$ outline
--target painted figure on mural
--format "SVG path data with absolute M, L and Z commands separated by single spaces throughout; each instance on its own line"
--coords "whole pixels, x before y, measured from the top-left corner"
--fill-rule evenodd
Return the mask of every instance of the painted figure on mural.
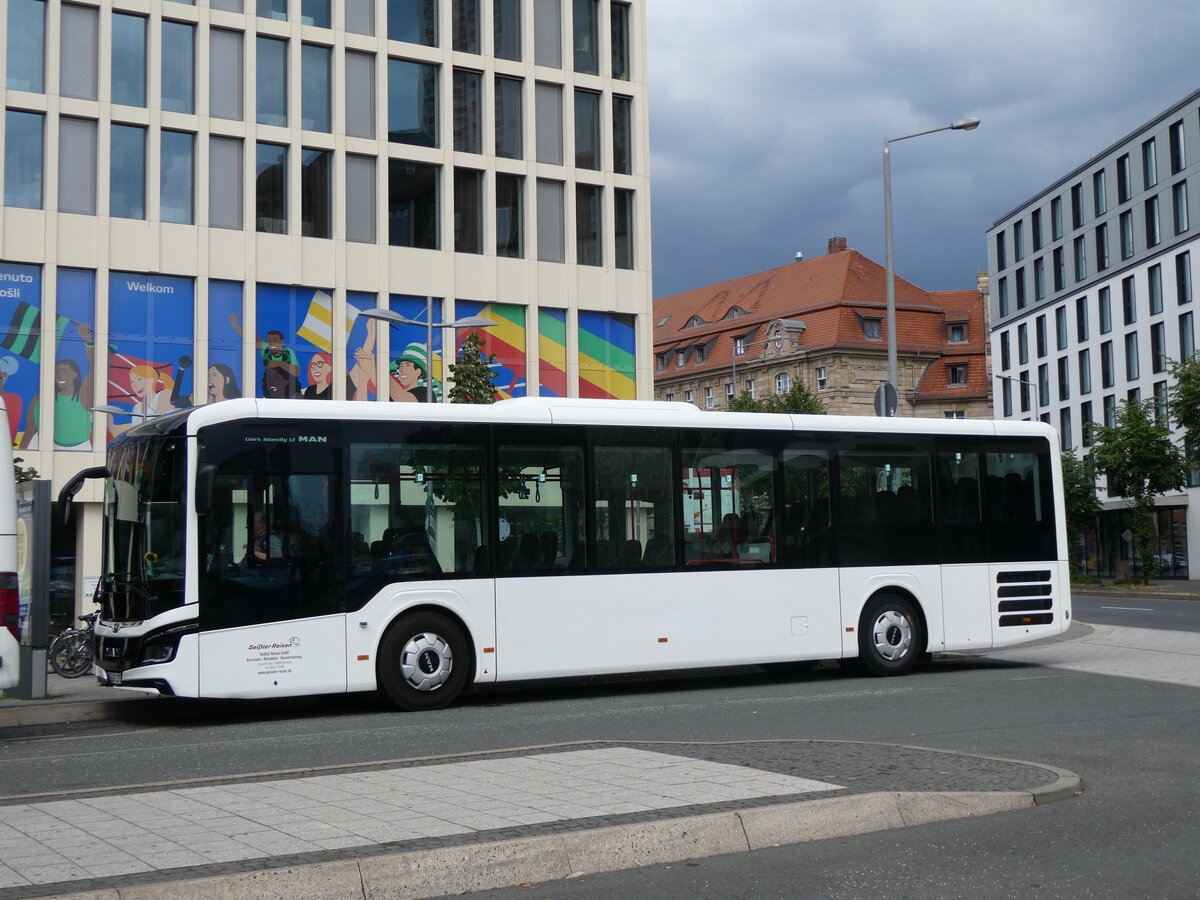
M 402 402 L 438 402 L 440 398 L 440 384 L 429 377 L 429 358 L 424 344 L 410 343 L 401 356 L 393 361 L 390 367 L 390 377 L 389 391 L 391 400 Z
M 3 397 L 9 422 L 9 433 L 15 445 L 20 427 L 20 420 L 23 407 L 23 400 L 19 395 L 5 390 L 5 385 L 9 377 L 17 372 L 19 365 L 17 358 L 10 355 L 0 357 L 0 393 Z
M 130 415 L 139 420 L 160 416 L 172 410 L 172 391 L 175 386 L 175 380 L 167 371 L 159 371 L 156 367 L 147 364 L 134 366 L 129 373 L 129 381 L 134 400 Z
M 324 352 L 317 352 L 311 357 L 308 368 L 308 378 L 309 384 L 302 394 L 305 399 L 333 399 L 332 382 L 333 369 L 331 355 Z
M 54 444 L 56 449 L 91 450 L 91 416 L 90 407 L 93 400 L 93 379 L 94 347 L 91 329 L 86 323 L 76 322 L 77 327 L 86 351 L 88 364 L 86 374 L 74 359 L 64 357 L 56 361 L 54 373 Z M 38 449 L 40 396 L 34 398 L 31 404 L 30 422 L 21 442 L 22 449 Z
M 209 366 L 208 373 L 208 402 L 215 402 L 220 400 L 240 398 L 241 392 L 236 375 L 230 366 L 218 363 Z
M 255 341 L 259 348 L 264 367 L 261 385 L 263 396 L 267 398 L 294 398 L 300 396 L 301 388 L 298 376 L 300 369 L 299 362 L 294 351 L 286 345 L 283 333 L 274 329 L 267 332 L 266 339 L 256 335 Z M 239 337 L 245 339 L 236 314 L 230 314 L 229 321 Z

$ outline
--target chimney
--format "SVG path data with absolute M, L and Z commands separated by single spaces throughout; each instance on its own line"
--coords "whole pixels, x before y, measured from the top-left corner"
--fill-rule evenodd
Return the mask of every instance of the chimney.
M 847 241 L 845 237 L 832 237 L 828 239 L 828 246 L 827 253 L 831 255 L 838 252 L 844 252 L 847 248 Z
M 795 262 L 802 262 L 804 259 L 804 255 L 803 251 L 796 251 L 795 256 Z

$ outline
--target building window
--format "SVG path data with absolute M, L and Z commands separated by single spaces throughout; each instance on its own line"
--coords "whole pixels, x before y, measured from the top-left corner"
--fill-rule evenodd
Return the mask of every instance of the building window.
M 1152 373 L 1157 374 L 1164 372 L 1167 367 L 1167 355 L 1165 341 L 1165 325 L 1161 322 L 1151 325 L 1150 334 Z
M 1163 298 L 1161 265 L 1157 264 L 1150 267 L 1148 271 L 1149 295 L 1149 302 L 1151 315 L 1163 312 Z
M 1058 398 L 1061 401 L 1068 400 L 1070 396 L 1069 373 L 1069 357 L 1064 356 L 1059 358 L 1057 362 Z
M 44 116 L 40 113 L 8 109 L 5 116 L 4 201 L 5 206 L 40 210 L 43 206 L 44 131 Z
M 534 0 L 534 52 L 536 65 L 554 68 L 562 68 L 561 19 L 561 0 Z
M 374 54 L 345 51 L 345 126 L 347 136 L 375 139 L 376 102 L 375 79 L 375 58 Z
M 1071 188 L 1072 218 L 1072 226 L 1074 230 L 1082 227 L 1084 219 L 1083 198 L 1083 187 L 1081 183 L 1078 183 Z
M 967 327 L 965 323 L 954 323 L 949 326 L 948 333 L 948 339 L 950 343 L 965 343 L 967 340 Z
M 537 183 L 537 220 L 538 259 L 542 261 L 557 262 L 565 262 L 564 184 L 562 182 L 539 179 Z
M 162 25 L 161 105 L 163 110 L 191 114 L 195 112 L 194 41 L 195 25 L 163 20 Z
M 1085 348 L 1079 351 L 1078 358 L 1078 366 L 1079 390 L 1081 395 L 1088 395 L 1091 391 L 1090 350 Z
M 522 94 L 523 82 L 518 79 L 497 76 L 495 80 L 495 153 L 498 157 L 510 159 L 521 159 L 523 155 L 523 99 Z
M 1092 178 L 1093 184 L 1094 215 L 1099 216 L 1107 211 L 1105 176 L 1104 169 L 1094 173 Z
M 243 143 L 241 139 L 212 136 L 209 141 L 209 226 L 238 229 L 243 229 Z
M 320 45 L 302 44 L 302 68 L 301 127 L 305 130 L 328 133 L 331 129 L 331 93 L 330 82 L 331 48 Z
M 686 362 L 686 349 L 678 349 L 676 351 L 675 362 L 676 368 L 683 368 Z
M 96 8 L 64 3 L 61 8 L 60 34 L 60 61 L 59 92 L 61 96 L 87 100 L 97 100 L 98 62 L 98 12 Z
M 948 377 L 947 382 L 948 386 L 965 386 L 967 383 L 967 364 L 955 364 L 947 366 Z
M 727 405 L 735 396 L 735 384 L 731 382 L 725 384 L 725 393 Z
M 791 388 L 791 381 L 790 374 L 786 372 L 782 372 L 777 374 L 775 378 L 775 390 L 777 394 L 785 394 L 789 392 Z
M 1000 334 L 1000 349 L 1001 367 L 1002 371 L 1007 371 L 1011 366 L 1010 332 L 1005 331 Z
M 745 381 L 745 389 L 747 394 L 750 399 L 755 399 L 756 395 L 756 380 L 752 378 Z
M 112 18 L 112 56 L 111 60 L 112 100 L 114 104 L 136 107 L 146 107 L 146 45 L 147 21 L 145 17 L 114 12 Z
M 1128 210 L 1120 214 L 1119 222 L 1121 234 L 1121 257 L 1123 261 L 1133 256 L 1135 251 L 1132 212 Z
M 1012 383 L 1010 378 L 1004 378 L 1001 383 L 1002 403 L 1002 414 L 1005 418 L 1011 416 L 1013 412 L 1012 403 Z
M 258 37 L 256 41 L 256 96 L 257 100 L 256 121 L 260 124 L 282 126 L 287 126 L 287 41 L 268 37 Z
M 1122 280 L 1123 321 L 1126 326 L 1135 323 L 1137 319 L 1136 298 L 1134 276 L 1128 276 Z
M 1181 234 L 1187 231 L 1189 227 L 1187 188 L 1187 182 L 1180 182 L 1173 186 L 1173 217 L 1175 234 Z
M 258 17 L 268 18 L 286 21 L 287 17 L 287 0 L 257 0 L 257 6 L 256 13 Z
M 598 30 L 598 0 L 573 0 L 573 13 L 572 20 L 573 28 L 574 68 L 576 72 L 595 75 L 599 74 Z
M 483 253 L 483 173 L 474 169 L 454 169 L 454 249 L 456 253 Z
M 437 0 L 387 0 L 387 35 L 389 40 L 400 41 L 428 46 L 438 46 L 437 21 Z
M 1013 276 L 1015 287 L 1015 297 L 1017 310 L 1023 309 L 1027 304 L 1025 280 L 1024 277 L 1024 267 L 1016 269 Z
M 1036 353 L 1039 358 L 1046 356 L 1047 352 L 1047 341 L 1046 316 L 1038 316 L 1035 322 L 1036 344 Z
M 634 190 L 616 188 L 614 192 L 614 248 L 616 269 L 634 269 Z
M 12 0 L 8 3 L 7 78 L 7 87 L 12 90 L 40 93 L 44 92 L 45 66 L 45 35 L 46 3 L 42 0 Z
M 738 337 L 734 339 L 734 356 L 744 356 L 746 351 L 746 341 L 745 337 Z
M 454 147 L 455 151 L 478 154 L 482 152 L 482 73 L 460 69 L 454 69 L 453 74 L 453 113 Z
M 376 206 L 377 188 L 376 161 L 374 157 L 351 154 L 346 154 L 346 240 L 355 242 L 376 243 Z
M 579 168 L 598 170 L 601 166 L 600 135 L 600 94 L 592 91 L 575 90 L 575 165 Z
M 1169 143 L 1171 174 L 1178 174 L 1186 166 L 1185 159 L 1184 122 L 1180 120 L 1171 125 L 1169 131 Z
M 493 0 L 494 52 L 497 58 L 516 61 L 522 60 L 522 49 L 521 32 L 522 28 L 521 7 L 521 0 Z
M 1067 310 L 1064 305 L 1055 310 L 1056 330 L 1056 343 L 1057 349 L 1061 350 L 1066 349 L 1068 342 Z
M 1118 158 L 1116 165 L 1117 172 L 1118 202 L 1123 203 L 1127 202 L 1131 196 L 1131 166 L 1129 154 L 1125 154 Z
M 331 238 L 332 204 L 332 151 L 308 148 L 303 148 L 301 155 L 301 234 L 306 237 Z
M 1029 380 L 1029 371 L 1025 370 L 1020 373 L 1018 381 L 1020 388 L 1019 392 L 1021 412 L 1025 413 L 1030 410 L 1030 392 L 1031 384 Z
M 287 229 L 287 146 L 261 142 L 256 145 L 256 231 L 286 235 Z
M 1088 401 L 1081 404 L 1080 409 L 1082 447 L 1087 447 L 1092 445 L 1092 431 L 1094 423 L 1092 416 L 1092 403 Z
M 1112 327 L 1111 310 L 1111 292 L 1109 287 L 1104 287 L 1100 289 L 1098 296 L 1098 301 L 1100 324 L 1100 333 L 1105 334 L 1110 332 Z
M 1102 342 L 1101 349 L 1101 362 L 1102 388 L 1112 388 L 1115 383 L 1115 370 L 1113 358 L 1113 346 L 1111 341 Z
M 1195 355 L 1195 350 L 1193 326 L 1193 316 L 1191 311 L 1180 315 L 1178 324 L 1180 356 L 1180 361 L 1185 361 Z
M 632 162 L 632 98 L 616 95 L 612 96 L 612 111 L 613 171 L 619 174 L 632 174 L 633 169 Z
M 210 73 L 209 90 L 209 111 L 211 116 L 239 121 L 243 119 L 243 36 L 241 32 L 212 28 L 209 33 Z M 114 53 L 114 67 L 117 60 Z
M 827 367 L 821 366 L 816 368 L 816 375 L 817 391 L 826 391 L 828 386 L 827 373 Z
M 398 59 L 388 59 L 388 137 L 391 142 L 435 148 L 439 146 L 438 131 L 438 66 Z
M 1053 264 L 1053 273 L 1054 289 L 1056 292 L 1061 291 L 1065 288 L 1065 270 L 1064 251 L 1062 247 L 1058 247 L 1054 249 L 1052 256 Z
M 675 397 L 675 393 L 667 393 L 665 396 L 665 400 L 668 402 L 674 402 Z
M 966 420 L 966 415 L 965 411 L 959 410 L 950 410 L 943 413 L 945 419 L 954 420 Z
M 330 0 L 302 0 L 301 9 L 301 24 L 324 28 L 331 28 L 331 21 Z
M 96 215 L 96 187 L 97 123 L 93 120 L 62 117 L 59 122 L 58 185 L 58 210 L 62 212 Z
M 440 166 L 398 159 L 389 159 L 388 188 L 388 219 L 389 245 L 432 250 L 440 250 L 439 197 Z
M 1144 189 L 1148 189 L 1156 185 L 1158 181 L 1156 158 L 1155 138 L 1151 138 L 1142 144 L 1143 182 Z
M 1025 256 L 1024 245 L 1024 225 L 1023 221 L 1017 221 L 1013 223 L 1012 233 L 1013 231 L 1013 240 L 1014 260 L 1019 261 Z
M 656 371 L 661 372 L 665 371 L 667 367 L 667 354 L 656 354 Z
M 1126 381 L 1134 381 L 1140 377 L 1140 373 L 1137 338 L 1136 331 L 1125 335 L 1125 345 Z
M 1039 301 L 1045 298 L 1045 293 L 1044 258 L 1040 257 L 1034 261 L 1033 267 L 1034 291 L 1035 301 Z
M 882 321 L 878 318 L 872 318 L 861 316 L 859 318 L 861 328 L 864 336 L 870 340 L 882 340 Z
M 1027 364 L 1029 358 L 1027 332 L 1027 324 L 1023 323 L 1018 325 L 1017 335 L 1018 353 L 1018 363 L 1022 365 Z
M 602 249 L 602 187 L 577 183 L 576 190 L 576 262 L 580 265 L 603 266 Z
M 1089 336 L 1089 328 L 1087 296 L 1077 298 L 1075 305 L 1077 332 L 1077 340 L 1081 342 L 1086 341 Z
M 1147 247 L 1156 246 L 1160 241 L 1158 197 L 1154 196 L 1146 200 L 1144 204 L 1146 235 L 1146 241 Z
M 194 223 L 194 153 L 195 137 L 192 133 L 165 130 L 161 131 L 160 152 L 160 217 L 163 222 L 190 224 Z
M 1030 220 L 1031 226 L 1031 236 L 1032 248 L 1035 253 L 1043 247 L 1042 218 L 1042 212 L 1040 208 L 1032 211 Z
M 612 78 L 626 81 L 630 80 L 630 53 L 629 48 L 631 15 L 629 3 L 612 2 L 610 6 L 611 26 L 611 74 Z
M 1005 269 L 1007 266 L 1006 245 L 1005 232 L 1001 231 L 995 234 L 996 271 Z
M 563 165 L 563 131 L 562 86 L 539 82 L 535 88 L 535 136 L 536 158 L 538 162 Z
M 1064 408 L 1060 410 L 1059 434 L 1060 432 L 1060 448 L 1064 453 L 1070 451 L 1072 447 L 1072 435 L 1071 412 L 1069 408 Z
M 1185 304 L 1191 301 L 1192 297 L 1190 266 L 1190 251 L 1186 251 L 1175 256 L 1177 300 L 1177 304 Z
M 522 176 L 497 172 L 495 176 L 496 194 L 496 252 L 498 256 L 508 258 L 520 258 L 524 257 L 523 240 L 523 186 L 524 180 Z
M 1115 396 L 1110 395 L 1103 398 L 1104 423 L 1108 427 L 1113 427 L 1116 423 L 1116 409 Z
M 375 32 L 375 23 L 374 19 L 375 7 L 375 0 L 344 0 L 344 15 L 345 31 L 352 33 L 373 36 Z
M 1051 201 L 1051 216 L 1052 238 L 1055 240 L 1061 239 L 1063 235 L 1062 197 L 1054 197 Z
M 1085 237 L 1081 235 L 1073 240 L 1074 260 L 1074 274 L 1076 282 L 1082 280 L 1087 276 L 1086 253 L 1086 244 Z
M 704 388 L 705 396 L 705 409 L 714 409 L 714 393 L 713 388 L 710 386 Z
M 1048 364 L 1042 364 L 1038 366 L 1038 378 L 1037 382 L 1039 403 L 1039 407 L 1045 407 L 1049 405 L 1050 399 L 1050 394 L 1048 368 Z
M 1102 271 L 1108 268 L 1109 264 L 1109 252 L 1108 229 L 1107 223 L 1102 223 L 1095 228 L 1096 260 L 1096 265 L 1097 271 Z
M 1153 387 L 1155 418 L 1156 424 L 1166 424 L 1168 417 L 1168 393 L 1166 381 L 1160 381 L 1155 383 Z
M 479 0 L 452 0 L 452 49 L 458 52 L 480 54 L 480 11 Z
M 1127 401 L 1134 404 L 1140 403 L 1141 399 L 1140 390 L 1139 388 L 1132 388 L 1127 391 Z

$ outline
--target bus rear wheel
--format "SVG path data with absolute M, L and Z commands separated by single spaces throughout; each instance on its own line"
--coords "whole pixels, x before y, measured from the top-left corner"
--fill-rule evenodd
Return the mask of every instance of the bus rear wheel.
M 911 601 L 898 596 L 886 595 L 873 599 L 864 609 L 859 630 L 859 650 L 860 660 L 869 673 L 882 676 L 906 674 L 912 669 L 925 653 L 926 641 L 923 624 Z
M 438 709 L 448 706 L 458 697 L 467 681 L 469 664 L 469 653 L 466 639 L 461 629 L 447 617 L 436 613 L 418 613 L 403 617 L 388 631 L 380 645 L 377 667 L 379 685 L 389 700 L 400 709 L 411 711 Z

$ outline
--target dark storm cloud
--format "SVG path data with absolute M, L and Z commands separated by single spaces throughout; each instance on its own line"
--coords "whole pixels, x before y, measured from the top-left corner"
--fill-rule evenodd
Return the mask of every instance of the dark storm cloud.
M 985 232 L 992 222 L 1200 85 L 1195 46 L 1200 7 L 1191 2 L 1149 0 L 1140 4 L 1102 0 L 926 0 L 826 3 L 790 0 L 741 0 L 737 5 L 700 0 L 648 0 L 655 297 L 790 262 L 798 249 L 810 257 L 824 253 L 828 236 L 846 236 L 850 246 L 883 263 L 882 142 L 973 115 L 984 122 L 976 132 L 936 134 L 892 145 L 897 271 L 925 288 L 967 288 L 986 265 Z

